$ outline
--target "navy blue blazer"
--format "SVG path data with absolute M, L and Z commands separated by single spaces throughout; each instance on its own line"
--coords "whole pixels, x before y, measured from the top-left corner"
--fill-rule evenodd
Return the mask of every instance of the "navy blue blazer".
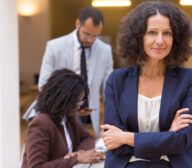
M 169 130 L 174 117 L 177 110 L 186 107 L 192 110 L 192 70 L 178 67 L 176 68 L 166 70 L 160 109 L 159 120 L 160 132 L 153 132 L 139 133 L 137 117 L 138 82 L 139 72 L 139 67 L 135 66 L 114 70 L 111 74 L 107 82 L 105 92 L 105 107 L 104 122 L 118 127 L 125 131 L 135 132 L 135 147 L 124 145 L 114 150 L 107 152 L 105 164 L 105 168 L 125 168 L 131 156 L 134 155 L 140 158 L 153 159 L 153 157 L 159 157 L 162 155 L 167 155 L 173 168 L 192 168 L 192 124 L 186 128 L 176 132 L 170 131 Z

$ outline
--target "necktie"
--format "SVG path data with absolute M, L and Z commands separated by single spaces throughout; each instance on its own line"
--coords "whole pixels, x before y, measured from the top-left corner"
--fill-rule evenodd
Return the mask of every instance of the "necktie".
M 87 71 L 86 60 L 85 49 L 82 45 L 81 47 L 82 50 L 81 55 L 80 64 L 81 72 L 81 76 L 87 84 Z M 82 116 L 81 119 L 83 123 L 91 123 L 90 116 Z M 88 105 L 88 100 L 87 98 L 84 102 L 84 103 L 81 108 L 86 108 L 90 105 Z
M 81 47 L 82 50 L 81 55 L 81 59 L 80 63 L 81 71 L 81 76 L 87 84 L 87 73 L 86 60 L 85 49 L 82 45 Z
M 82 45 L 81 47 L 82 51 L 81 53 L 81 57 L 80 61 L 81 59 L 80 64 L 81 72 L 81 76 L 87 84 L 87 71 L 86 60 L 85 49 Z M 85 100 L 84 105 L 83 103 L 82 108 L 88 107 L 88 100 Z

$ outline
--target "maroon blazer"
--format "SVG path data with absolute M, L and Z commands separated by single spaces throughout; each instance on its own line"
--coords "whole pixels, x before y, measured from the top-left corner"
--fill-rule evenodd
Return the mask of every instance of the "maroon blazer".
M 25 145 L 25 152 L 24 154 L 22 168 L 70 168 L 77 164 L 77 158 L 78 157 L 74 156 L 68 159 L 64 159 L 64 157 L 68 152 L 68 150 L 63 128 L 59 129 L 55 124 L 51 118 L 46 114 L 40 114 L 34 118 L 29 125 Z M 69 133 L 72 140 L 73 146 L 73 151 L 76 151 L 80 149 L 85 149 L 85 150 L 89 149 L 94 148 L 94 144 L 95 140 L 78 122 L 74 117 L 70 117 L 68 127 Z

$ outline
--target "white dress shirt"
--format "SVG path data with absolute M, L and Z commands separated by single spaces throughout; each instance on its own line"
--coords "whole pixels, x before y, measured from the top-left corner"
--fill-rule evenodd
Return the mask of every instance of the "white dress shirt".
M 159 132 L 159 116 L 161 100 L 161 96 L 158 96 L 153 98 L 149 98 L 145 96 L 141 95 L 138 95 L 138 120 L 139 132 Z M 129 161 L 130 162 L 136 161 L 139 160 L 144 160 L 146 159 L 138 158 L 137 158 L 133 155 Z M 167 161 L 169 161 L 168 157 L 164 155 L 160 158 L 163 159 Z
M 74 59 L 73 66 L 73 70 L 76 74 L 80 74 L 80 62 L 81 58 L 80 60 L 81 52 L 82 52 L 81 45 L 78 39 L 77 35 L 77 31 L 78 30 L 74 31 L 73 35 L 74 45 L 74 52 L 73 61 Z M 85 48 L 86 62 L 87 67 L 85 68 L 87 68 L 87 72 L 89 72 L 90 52 L 91 52 L 90 50 L 92 49 L 88 48 Z
M 64 135 L 65 135 L 68 148 L 68 151 L 69 153 L 73 151 L 73 146 L 71 138 L 69 132 L 67 128 L 66 121 L 67 120 L 66 117 L 64 117 L 62 123 L 61 124 L 63 125 L 64 131 Z

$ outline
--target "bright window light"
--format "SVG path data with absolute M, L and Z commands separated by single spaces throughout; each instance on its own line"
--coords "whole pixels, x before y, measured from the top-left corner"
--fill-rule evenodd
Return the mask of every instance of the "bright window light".
M 192 5 L 192 0 L 180 0 L 180 5 L 185 5 L 183 6 L 188 5 Z
M 130 6 L 131 5 L 131 1 L 129 0 L 92 0 L 92 6 L 97 7 L 115 7 Z

